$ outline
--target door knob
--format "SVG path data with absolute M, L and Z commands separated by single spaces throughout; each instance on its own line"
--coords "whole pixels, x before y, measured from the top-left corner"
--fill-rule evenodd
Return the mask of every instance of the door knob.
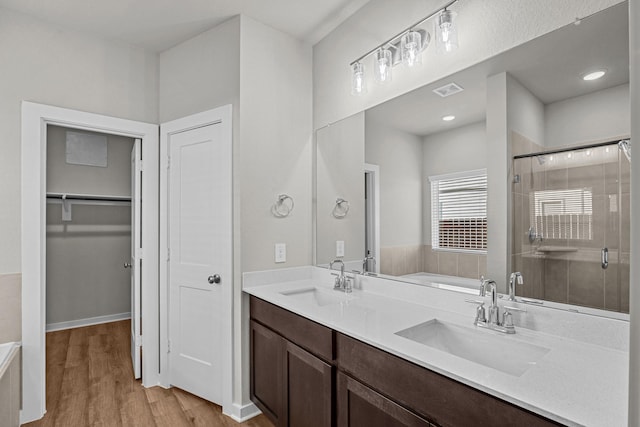
M 208 279 L 209 284 L 220 284 L 221 280 L 221 279 L 220 275 L 216 274 L 209 276 Z
M 125 269 L 127 268 L 131 268 L 132 266 L 132 264 L 127 262 L 124 263 L 124 267 Z

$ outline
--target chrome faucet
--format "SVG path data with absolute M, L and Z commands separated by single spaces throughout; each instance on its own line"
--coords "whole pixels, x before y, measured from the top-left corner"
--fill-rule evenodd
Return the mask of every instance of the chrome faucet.
M 515 293 L 516 283 L 520 285 L 523 285 L 523 277 L 521 273 L 519 272 L 514 272 L 510 274 L 509 285 L 509 295 L 508 300 L 511 301 L 515 301 Z
M 526 310 L 515 307 L 503 306 L 504 312 L 500 317 L 500 308 L 498 304 L 498 295 L 496 281 L 483 279 L 480 288 L 480 296 L 486 295 L 488 286 L 491 298 L 491 304 L 489 308 L 488 315 L 486 315 L 484 304 L 485 300 L 467 300 L 467 302 L 478 304 L 474 325 L 498 331 L 504 333 L 511 334 L 515 333 L 515 328 L 513 323 L 512 312 L 516 311 L 521 312 L 526 312 Z
M 345 267 L 344 263 L 341 259 L 337 259 L 330 262 L 329 269 L 332 270 L 334 264 L 340 263 L 340 274 L 332 273 L 331 274 L 336 276 L 334 284 L 334 289 L 338 290 L 342 290 L 345 292 L 350 293 L 352 290 L 351 279 L 345 275 Z

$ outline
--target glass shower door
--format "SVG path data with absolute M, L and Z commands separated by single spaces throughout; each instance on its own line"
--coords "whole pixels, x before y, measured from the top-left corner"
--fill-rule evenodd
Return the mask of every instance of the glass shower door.
M 544 154 L 521 156 L 514 159 L 513 207 L 513 268 L 523 273 L 525 284 L 517 293 L 522 296 L 595 308 L 628 312 L 629 254 L 629 162 L 615 144 Z

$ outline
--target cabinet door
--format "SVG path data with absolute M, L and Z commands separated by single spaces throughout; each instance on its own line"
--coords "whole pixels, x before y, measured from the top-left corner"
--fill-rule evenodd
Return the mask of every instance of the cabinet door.
M 285 390 L 284 391 L 285 379 L 283 370 L 284 362 L 284 350 L 285 340 L 277 334 L 255 322 L 251 320 L 250 327 L 251 353 L 251 366 L 250 387 L 251 399 L 266 416 L 278 427 L 286 427 L 286 416 L 284 404 Z
M 373 427 L 431 427 L 430 423 L 399 405 L 348 376 L 340 372 L 337 376 L 337 427 L 358 427 L 362 426 Z
M 288 392 L 286 402 L 289 427 L 331 427 L 333 418 L 332 403 L 333 377 L 333 367 L 292 343 L 285 341 L 285 367 Z

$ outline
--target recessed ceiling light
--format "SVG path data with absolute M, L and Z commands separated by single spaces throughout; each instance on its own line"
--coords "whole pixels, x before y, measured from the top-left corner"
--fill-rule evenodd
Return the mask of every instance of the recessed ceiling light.
M 583 75 L 583 80 L 588 81 L 596 80 L 604 76 L 606 72 L 605 70 L 597 70 Z
M 455 119 L 455 116 L 453 115 L 445 115 L 447 116 L 443 116 L 442 119 L 444 121 L 451 121 Z

